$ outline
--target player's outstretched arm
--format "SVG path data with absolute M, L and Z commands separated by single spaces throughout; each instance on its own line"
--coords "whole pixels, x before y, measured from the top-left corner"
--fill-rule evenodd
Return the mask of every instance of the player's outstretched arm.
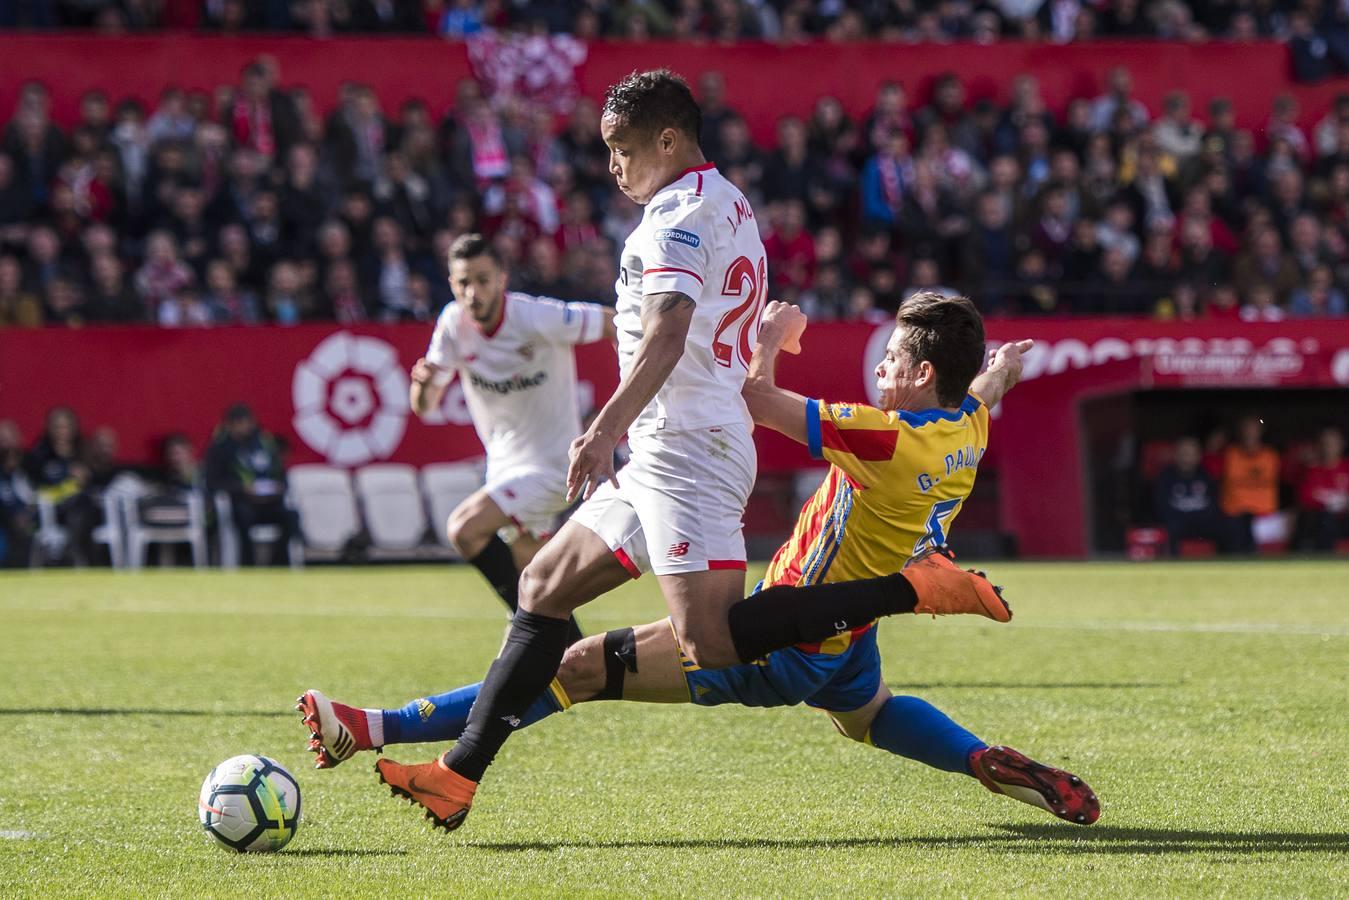
M 450 380 L 451 373 L 431 363 L 426 358 L 420 358 L 411 369 L 410 374 L 409 400 L 412 411 L 419 416 L 425 415 L 428 411 L 438 406 L 442 399 Z
M 748 374 L 742 393 L 755 424 L 767 427 L 803 444 L 808 442 L 805 408 L 808 401 L 805 397 L 776 385 L 775 372 L 778 354 L 783 350 L 794 353 L 800 352 L 800 338 L 806 326 L 806 316 L 794 305 L 771 300 L 765 309 Z
M 569 501 L 580 495 L 588 499 L 605 478 L 617 482 L 613 461 L 613 449 L 641 411 L 660 390 L 682 356 L 696 304 L 692 298 L 680 292 L 664 292 L 644 296 L 642 310 L 643 337 L 637 348 L 627 375 L 586 431 L 571 446 L 567 484 Z
M 975 378 L 970 389 L 991 409 L 1019 382 L 1022 370 L 1022 355 L 1033 346 L 1033 340 L 1028 339 L 1004 344 L 990 352 L 989 362 L 986 370 Z

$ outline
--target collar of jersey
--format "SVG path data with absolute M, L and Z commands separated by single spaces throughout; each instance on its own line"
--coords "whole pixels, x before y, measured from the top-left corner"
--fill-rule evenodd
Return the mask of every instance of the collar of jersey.
M 914 412 L 903 410 L 896 410 L 897 416 L 903 421 L 913 426 L 918 426 L 938 421 L 958 421 L 966 415 L 974 413 L 977 409 L 979 402 L 971 395 L 967 395 L 957 411 L 949 411 L 939 408 L 932 408 L 918 412 Z
M 671 183 L 676 182 L 689 174 L 696 172 L 708 171 L 714 169 L 716 166 L 715 162 L 710 161 L 700 165 L 687 168 L 680 173 Z

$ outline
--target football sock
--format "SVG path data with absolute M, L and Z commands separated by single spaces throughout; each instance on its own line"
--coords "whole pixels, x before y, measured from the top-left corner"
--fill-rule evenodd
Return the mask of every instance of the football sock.
M 517 610 L 519 573 L 509 546 L 499 536 L 494 534 L 484 548 L 468 562 L 480 571 L 484 577 L 513 613 Z
M 457 740 L 465 729 L 470 711 L 480 692 L 481 682 L 444 693 L 417 699 L 398 709 L 381 710 L 384 744 L 392 744 Z M 546 690 L 528 709 L 521 719 L 522 728 L 565 709 L 551 690 Z
M 880 617 L 914 611 L 918 598 L 914 588 L 902 573 L 861 580 L 800 587 L 780 586 L 771 587 L 738 602 L 730 607 L 728 621 L 731 637 L 742 662 L 749 663 L 771 652 L 798 644 L 819 642 L 848 629 L 862 626 Z
M 444 763 L 457 774 L 478 783 L 498 751 L 514 730 L 523 724 L 523 718 L 532 704 L 543 694 L 558 670 L 567 645 L 568 620 L 540 615 L 521 610 L 516 612 L 504 648 L 489 669 L 469 716 L 467 726 L 454 748 L 444 755 Z
M 938 769 L 970 775 L 969 758 L 971 753 L 988 745 L 952 720 L 946 714 L 922 699 L 910 696 L 894 696 L 882 707 L 873 721 L 868 734 L 868 742 L 892 753 L 921 762 Z

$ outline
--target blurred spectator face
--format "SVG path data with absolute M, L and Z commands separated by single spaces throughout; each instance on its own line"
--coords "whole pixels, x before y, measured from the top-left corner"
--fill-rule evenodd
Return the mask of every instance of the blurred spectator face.
M 1249 161 L 1255 157 L 1255 144 L 1253 134 L 1247 130 L 1233 132 L 1231 144 L 1231 155 L 1234 161 Z
M 342 222 L 334 220 L 329 220 L 322 225 L 318 233 L 318 245 L 320 253 L 324 258 L 333 259 L 345 257 L 349 255 L 351 247 L 350 233 Z
M 703 73 L 698 82 L 700 102 L 704 108 L 719 110 L 725 100 L 725 85 L 724 76 L 718 71 L 713 70 Z
M 158 266 L 166 266 L 174 264 L 177 256 L 176 245 L 171 235 L 163 231 L 156 231 L 151 234 L 147 241 L 147 261 Z
M 389 217 L 380 217 L 373 223 L 372 238 L 376 250 L 382 254 L 394 253 L 401 249 L 401 239 L 400 230 L 396 221 Z
M 5 419 L 0 421 L 0 458 L 4 458 L 8 454 L 22 450 L 22 436 L 17 424 L 11 420 Z
M 805 227 L 805 206 L 800 200 L 789 200 L 784 204 L 782 214 L 782 227 L 784 234 L 790 237 L 794 237 L 802 232 Z
M 251 207 L 251 214 L 254 222 L 269 222 L 277 218 L 279 210 L 276 194 L 270 191 L 261 191 L 254 195 Z
M 47 415 L 45 423 L 45 433 L 49 442 L 60 452 L 68 452 L 79 435 L 79 422 L 73 411 L 68 407 L 54 407 Z
M 342 208 L 342 216 L 348 221 L 357 225 L 368 221 L 374 210 L 370 199 L 363 191 L 350 191 L 344 196 Z
M 906 95 L 902 86 L 896 82 L 888 82 L 879 88 L 876 97 L 875 109 L 878 114 L 889 115 L 896 115 L 902 113 L 906 106 Z
M 1254 42 L 1259 38 L 1258 27 L 1255 17 L 1248 11 L 1238 11 L 1232 17 L 1229 24 L 1229 39 L 1235 42 Z
M 1276 298 L 1273 289 L 1265 283 L 1258 283 L 1251 286 L 1247 291 L 1248 303 L 1259 311 L 1276 306 Z
M 1211 232 L 1208 223 L 1192 219 L 1187 219 L 1182 230 L 1181 241 L 1182 245 L 1192 252 L 1201 253 L 1210 249 L 1212 245 Z
M 0 259 L 0 296 L 13 296 L 19 293 L 22 274 L 22 269 L 16 257 L 3 255 Z
M 934 91 L 934 103 L 939 110 L 949 116 L 963 110 L 966 96 L 964 87 L 957 75 L 949 74 L 940 79 Z
M 1173 297 L 1176 306 L 1178 319 L 1191 320 L 1197 316 L 1199 305 L 1199 299 L 1198 292 L 1194 285 L 1187 282 L 1176 286 Z
M 875 309 L 875 303 L 874 296 L 868 288 L 859 285 L 851 291 L 849 298 L 848 309 L 849 317 L 859 319 L 867 318 L 870 313 Z
M 31 230 L 27 244 L 29 258 L 40 265 L 48 265 L 54 263 L 60 254 L 60 243 L 55 231 L 46 227 L 39 227 Z
M 175 475 L 189 475 L 195 471 L 195 456 L 191 442 L 185 437 L 179 436 L 169 438 L 164 444 L 164 459 L 166 468 Z
M 91 269 L 94 281 L 98 288 L 106 293 L 113 293 L 120 289 L 122 283 L 123 273 L 122 265 L 116 257 L 111 254 L 102 254 L 93 258 Z
M 1239 421 L 1237 429 L 1238 441 L 1242 448 L 1248 451 L 1253 451 L 1261 447 L 1264 427 L 1261 419 L 1256 416 L 1246 416 Z
M 484 253 L 472 258 L 451 260 L 449 267 L 450 287 L 455 299 L 481 327 L 486 327 L 496 320 L 504 295 L 508 278 L 508 271 L 496 262 L 490 254 Z
M 74 283 L 65 278 L 55 278 L 48 284 L 47 305 L 59 317 L 76 311 L 82 302 L 78 289 Z
M 1320 434 L 1318 440 L 1318 447 L 1323 465 L 1334 466 L 1338 464 L 1343 457 L 1344 449 L 1344 436 L 1337 428 L 1326 428 Z
M 225 297 L 233 294 L 235 289 L 235 275 L 231 266 L 223 260 L 214 260 L 208 265 L 206 279 L 208 288 L 211 293 L 217 296 Z
M 104 224 L 97 223 L 87 227 L 81 234 L 81 238 L 86 254 L 92 257 L 102 254 L 115 254 L 117 247 L 117 241 L 116 234 L 112 228 Z
M 1329 267 L 1321 265 L 1314 268 L 1308 276 L 1308 291 L 1313 295 L 1313 299 L 1320 299 L 1328 295 L 1333 285 L 1333 276 Z
M 1019 178 L 1019 165 L 1015 157 L 1004 155 L 993 158 L 990 164 L 990 182 L 993 189 L 1000 191 L 1007 191 L 1014 188 Z
M 839 129 L 844 119 L 844 111 L 840 101 L 830 95 L 820 98 L 815 104 L 813 114 L 813 122 L 820 128 L 826 132 L 831 134 Z
M 225 225 L 220 231 L 219 238 L 222 254 L 231 259 L 247 258 L 250 250 L 249 238 L 245 229 L 239 224 Z
M 1112 248 L 1105 251 L 1101 263 L 1102 271 L 1111 282 L 1121 282 L 1127 280 L 1130 272 L 1130 260 L 1125 252 L 1117 248 Z
M 110 463 L 116 460 L 119 452 L 119 441 L 116 433 L 111 427 L 101 426 L 92 433 L 89 444 L 88 452 L 90 461 L 96 464 L 103 463 Z
M 1109 92 L 1121 100 L 1128 99 L 1132 91 L 1132 75 L 1126 67 L 1119 66 L 1111 69 L 1108 75 Z
M 1172 91 L 1165 99 L 1164 108 L 1166 117 L 1178 123 L 1188 122 L 1190 115 L 1190 103 L 1188 95 L 1182 91 Z
M 1208 296 L 1208 305 L 1216 310 L 1226 311 L 1234 309 L 1238 306 L 1238 297 L 1235 289 L 1229 285 L 1219 285 L 1212 288 Z
M 313 181 L 317 168 L 317 156 L 313 147 L 307 144 L 297 144 L 289 149 L 287 164 L 288 172 L 291 182 L 300 185 L 308 185 Z
M 976 214 L 976 219 L 979 225 L 983 228 L 996 231 L 1004 229 L 1008 221 L 1006 206 L 996 195 L 981 195 L 977 203 Z
M 1177 468 L 1181 473 L 1188 475 L 1197 470 L 1202 457 L 1201 447 L 1197 439 L 1190 437 L 1179 439 L 1174 448 L 1174 461 Z
M 841 258 L 843 249 L 841 235 L 837 228 L 825 227 L 815 234 L 816 257 L 821 263 Z
M 1069 129 L 1079 132 L 1090 131 L 1091 111 L 1090 103 L 1085 98 L 1077 98 L 1069 102 L 1066 115 L 1066 123 Z
M 799 156 L 804 155 L 807 141 L 807 133 L 805 125 L 800 119 L 794 116 L 788 116 L 780 120 L 777 127 L 777 132 L 779 148 L 784 154 L 791 156 Z
M 911 267 L 910 282 L 911 288 L 931 288 L 940 285 L 940 272 L 937 262 L 933 259 L 926 257 L 921 257 L 914 260 Z
M 204 210 L 205 202 L 204 194 L 200 189 L 193 187 L 182 187 L 176 192 L 174 202 L 174 213 L 179 220 L 188 223 L 193 223 L 200 220 Z
M 1076 156 L 1073 152 L 1066 150 L 1055 151 L 1051 161 L 1051 178 L 1066 185 L 1073 185 L 1078 181 L 1079 173 L 1079 164 Z
M 1275 176 L 1274 188 L 1276 198 L 1285 205 L 1292 206 L 1300 203 L 1302 191 L 1302 176 L 1298 170 L 1290 167 L 1282 170 Z
M 350 262 L 343 260 L 332 265 L 328 270 L 325 287 L 327 292 L 330 296 L 344 296 L 355 292 L 356 284 L 354 267 Z
M 531 242 L 529 249 L 529 265 L 537 277 L 547 282 L 556 279 L 560 273 L 560 255 L 556 245 L 551 238 L 541 237 Z
M 1309 214 L 1303 214 L 1295 218 L 1290 229 L 1291 244 L 1296 251 L 1314 251 L 1319 244 L 1321 231 L 1319 223 L 1315 217 Z
M 82 97 L 80 103 L 80 118 L 83 125 L 101 129 L 107 125 L 110 119 L 110 107 L 106 96 L 100 91 L 88 91 Z
M 299 290 L 301 282 L 299 271 L 295 265 L 286 261 L 278 262 L 272 269 L 270 281 L 273 294 L 281 296 L 292 296 Z
M 1060 189 L 1055 189 L 1046 195 L 1044 203 L 1044 214 L 1047 218 L 1056 219 L 1067 219 L 1069 212 L 1069 207 L 1067 193 Z
M 225 422 L 225 426 L 228 433 L 233 440 L 240 442 L 250 439 L 257 430 L 257 424 L 251 412 L 244 408 L 237 408 L 231 410 Z

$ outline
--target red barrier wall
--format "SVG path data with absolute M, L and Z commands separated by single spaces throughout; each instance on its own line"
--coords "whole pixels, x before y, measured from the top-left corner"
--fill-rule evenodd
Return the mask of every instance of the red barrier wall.
M 31 442 L 49 407 L 71 404 L 89 428 L 107 424 L 118 430 L 127 461 L 151 461 L 162 438 L 171 431 L 185 430 L 201 448 L 227 405 L 242 399 L 253 405 L 262 423 L 291 441 L 294 462 L 324 461 L 351 466 L 388 458 L 417 465 L 476 456 L 482 453 L 455 387 L 428 423 L 407 413 L 407 370 L 425 349 L 426 326 L 374 326 L 351 329 L 317 326 L 220 329 L 211 331 L 146 329 L 0 331 L 0 418 L 15 418 Z M 1032 337 L 1038 343 L 1026 358 L 1025 381 L 997 410 L 985 466 L 999 468 L 1002 526 L 1017 537 L 1026 556 L 1086 554 L 1084 466 L 1078 409 L 1086 397 L 1122 390 L 1182 387 L 1349 387 L 1349 320 L 1263 324 L 1232 322 L 1162 323 L 1143 320 L 1027 320 L 989 320 L 990 342 Z M 817 398 L 874 402 L 872 368 L 882 353 L 890 327 L 848 323 L 811 326 L 801 356 L 785 356 L 779 368 L 782 384 Z M 613 350 L 593 344 L 578 351 L 578 373 L 587 399 L 604 400 L 618 381 Z M 756 433 L 761 472 L 782 471 L 813 465 L 802 447 L 762 428 Z
M 1099 94 L 1105 70 L 1117 64 L 1131 67 L 1139 98 L 1157 115 L 1164 94 L 1180 87 L 1190 92 L 1198 112 L 1213 95 L 1230 96 L 1242 127 L 1263 127 L 1274 96 L 1287 91 L 1299 99 L 1303 123 L 1310 125 L 1325 113 L 1335 93 L 1349 88 L 1349 79 L 1337 79 L 1313 86 L 1291 84 L 1287 52 L 1283 44 L 1112 42 L 1066 45 L 1003 43 L 995 45 L 813 44 L 788 48 L 765 44 L 599 43 L 593 44 L 578 76 L 584 94 L 598 99 L 608 84 L 637 68 L 668 64 L 691 79 L 711 68 L 726 74 L 729 101 L 746 116 L 757 140 L 772 142 L 776 118 L 787 113 L 806 115 L 819 95 L 834 94 L 854 116 L 869 109 L 877 83 L 896 78 L 917 91 L 916 103 L 924 101 L 933 76 L 955 68 L 966 80 L 972 97 L 1006 101 L 1012 78 L 1023 71 L 1039 75 L 1046 100 L 1058 110 L 1071 98 Z M 206 90 L 237 81 L 242 65 L 261 53 L 273 54 L 281 64 L 283 84 L 308 86 L 322 111 L 335 104 L 340 83 L 354 79 L 374 85 L 390 114 L 406 96 L 425 97 L 437 115 L 450 103 L 456 81 L 471 74 L 464 45 L 433 39 L 386 39 L 228 38 L 173 33 L 160 37 L 123 37 L 4 35 L 0 60 L 0 112 L 9 115 L 23 79 L 39 78 L 53 88 L 56 118 L 67 125 L 75 119 L 79 94 L 100 87 L 116 98 L 130 93 L 152 103 L 166 84 Z

